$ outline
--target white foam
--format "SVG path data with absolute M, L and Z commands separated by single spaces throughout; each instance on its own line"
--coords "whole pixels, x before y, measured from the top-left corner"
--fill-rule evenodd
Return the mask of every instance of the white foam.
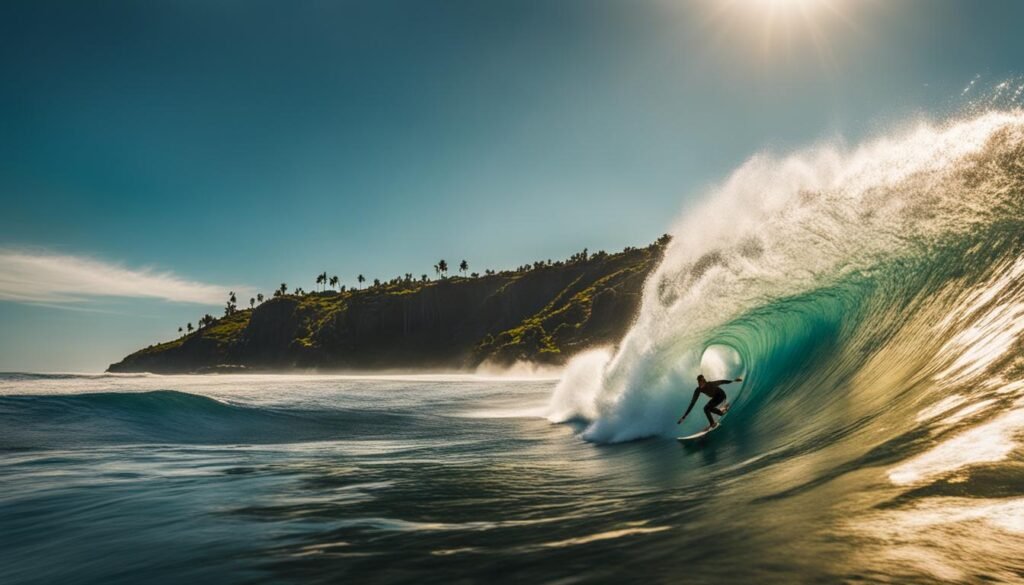
M 703 346 L 712 330 L 752 308 L 780 298 L 825 286 L 848 274 L 868 272 L 883 261 L 917 250 L 924 241 L 977 229 L 1012 193 L 1001 186 L 1004 179 L 978 156 L 997 134 L 1010 146 L 1024 144 L 1024 114 L 1018 111 L 989 113 L 972 119 L 940 126 L 923 123 L 896 136 L 883 138 L 850 151 L 833 143 L 780 158 L 763 153 L 752 158 L 707 197 L 705 203 L 676 223 L 664 260 L 645 285 L 641 310 L 636 322 L 615 353 L 588 353 L 569 364 L 552 398 L 550 415 L 553 420 L 580 418 L 590 421 L 583 437 L 602 442 L 676 433 L 675 412 L 683 401 L 681 390 L 690 387 L 699 367 Z M 960 173 L 970 168 L 986 173 L 987 184 L 966 183 Z M 979 350 L 1007 343 L 1000 337 Z M 1016 310 L 998 316 L 1008 319 Z M 759 364 L 746 364 L 754 372 Z

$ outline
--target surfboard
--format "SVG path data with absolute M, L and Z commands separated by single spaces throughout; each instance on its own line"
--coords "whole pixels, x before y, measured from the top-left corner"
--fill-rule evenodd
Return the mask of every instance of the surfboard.
M 717 425 L 709 429 L 704 430 L 697 433 L 681 437 L 677 437 L 677 440 L 682 441 L 687 441 L 699 439 L 709 434 L 722 426 L 722 421 L 728 412 L 731 405 L 727 402 L 725 402 L 722 407 L 723 415 L 718 420 Z
M 699 439 L 709 434 L 715 430 L 721 427 L 721 422 L 718 425 L 712 428 L 690 435 L 681 437 L 677 437 L 677 440 L 682 441 L 687 441 L 692 440 Z

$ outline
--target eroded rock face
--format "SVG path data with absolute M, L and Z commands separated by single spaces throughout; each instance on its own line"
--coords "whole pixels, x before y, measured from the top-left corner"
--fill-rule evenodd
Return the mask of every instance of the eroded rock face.
M 110 366 L 109 371 L 169 373 L 301 368 L 350 369 L 443 367 L 450 368 L 472 367 L 483 361 L 506 363 L 523 360 L 557 364 L 590 345 L 615 343 L 625 332 L 638 310 L 644 281 L 660 259 L 665 239 L 648 247 L 523 270 L 475 278 L 456 277 L 427 283 L 398 283 L 360 290 L 274 297 L 253 310 L 240 311 L 186 337 L 141 350 Z

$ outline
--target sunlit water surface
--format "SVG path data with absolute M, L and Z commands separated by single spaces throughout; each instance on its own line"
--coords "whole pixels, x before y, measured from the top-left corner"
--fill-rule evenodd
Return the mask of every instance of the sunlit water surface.
M 543 417 L 556 381 L 435 376 L 386 378 L 270 376 L 177 377 L 4 375 L 0 380 L 0 574 L 4 583 L 495 582 L 892 583 L 1013 582 L 1024 578 L 1024 466 L 1018 445 L 965 466 L 935 453 L 947 438 L 938 427 L 876 445 L 869 437 L 881 427 L 861 420 L 780 437 L 765 436 L 752 424 L 727 422 L 704 442 L 686 445 L 665 437 L 608 445 L 585 442 L 574 424 L 553 424 Z

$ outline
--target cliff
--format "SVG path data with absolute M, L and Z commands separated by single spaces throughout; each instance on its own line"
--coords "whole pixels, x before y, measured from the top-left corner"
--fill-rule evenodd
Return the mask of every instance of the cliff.
M 426 282 L 403 279 L 365 289 L 275 296 L 253 309 L 234 311 L 188 335 L 135 352 L 109 367 L 110 372 L 178 373 L 233 370 L 323 369 L 350 370 L 473 367 L 485 361 L 506 364 L 522 360 L 557 365 L 585 347 L 618 342 L 638 312 L 644 280 L 660 259 L 667 237 L 644 249 L 629 248 L 617 254 L 577 255 L 567 262 L 539 263 L 516 270 L 476 277 L 453 277 Z

